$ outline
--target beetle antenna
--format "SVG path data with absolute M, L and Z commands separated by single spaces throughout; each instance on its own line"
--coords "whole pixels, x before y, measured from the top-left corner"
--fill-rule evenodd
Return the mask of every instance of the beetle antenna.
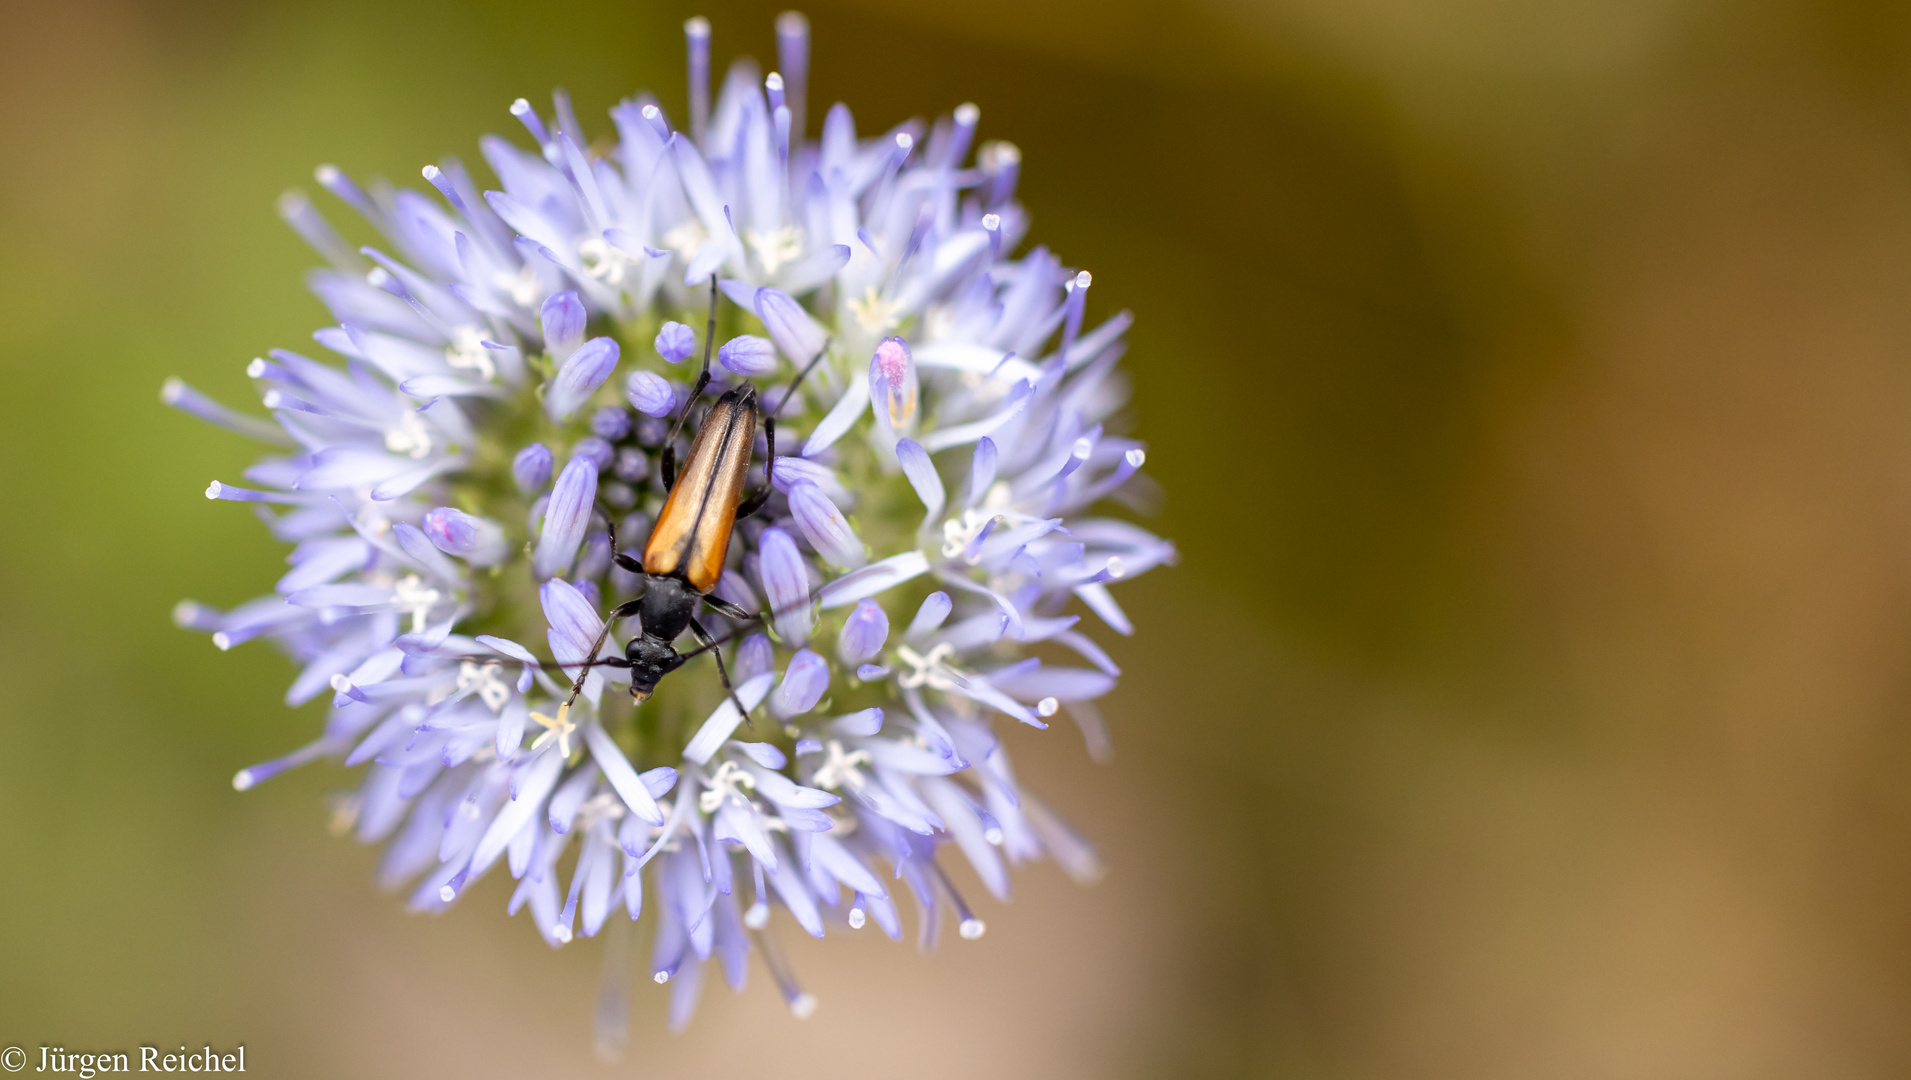
M 710 295 L 702 367 L 693 389 L 685 401 L 664 444 L 667 453 L 674 449 L 675 442 L 681 432 L 691 406 L 710 380 L 710 364 L 715 334 L 718 297 L 718 285 L 716 273 L 712 271 L 710 279 Z
M 591 665 L 587 662 L 580 667 L 565 704 L 567 708 L 575 703 L 589 674 Z M 587 656 L 594 659 L 611 632 L 613 620 L 607 620 Z
M 587 669 L 602 666 L 619 667 L 626 666 L 627 662 L 623 657 L 610 656 L 588 661 L 565 662 L 556 660 L 550 661 L 537 661 L 533 666 L 541 669 L 553 669 L 562 670 L 572 668 L 578 668 Z
M 828 354 L 832 340 L 827 338 L 818 353 L 802 369 L 786 390 L 775 409 L 768 415 L 773 419 L 778 416 L 804 380 Z
M 603 626 L 580 668 L 566 703 L 567 707 L 575 703 L 588 676 L 590 668 L 597 665 L 599 653 L 616 623 L 637 613 L 641 600 L 632 600 L 611 611 L 605 619 Z M 615 660 L 607 659 L 602 662 L 608 666 L 620 666 Z M 569 666 L 559 663 L 559 667 Z
M 738 620 L 751 624 L 759 624 L 779 616 L 799 610 L 817 601 L 821 594 L 819 590 L 811 593 L 800 602 L 773 609 L 767 616 L 760 612 L 748 616 L 746 620 Z M 679 654 L 683 659 L 687 660 L 721 646 L 734 640 L 743 633 L 744 628 L 740 627 L 692 650 Z

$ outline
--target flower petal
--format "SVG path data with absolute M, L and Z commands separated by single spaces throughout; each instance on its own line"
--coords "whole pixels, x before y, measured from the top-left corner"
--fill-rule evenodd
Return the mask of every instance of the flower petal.
M 683 759 L 704 766 L 744 719 L 729 695 L 724 700 L 703 724 L 684 750 Z M 776 679 L 775 672 L 765 672 L 736 687 L 735 696 L 747 709 L 754 709 L 769 691 Z

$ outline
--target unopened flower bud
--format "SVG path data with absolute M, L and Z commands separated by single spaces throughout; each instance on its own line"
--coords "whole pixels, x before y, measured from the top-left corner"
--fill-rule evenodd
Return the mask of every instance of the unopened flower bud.
M 658 374 L 646 371 L 635 371 L 626 380 L 626 398 L 635 409 L 648 416 L 658 418 L 669 416 L 674 408 L 674 393 L 670 383 Z
M 838 639 L 837 655 L 846 666 L 854 667 L 874 659 L 882 651 L 889 629 L 887 616 L 880 604 L 869 597 L 859 601 L 846 620 Z
M 490 566 L 502 561 L 509 552 L 502 527 L 496 523 L 449 507 L 438 507 L 427 512 L 422 519 L 422 531 L 438 550 L 460 557 L 475 566 Z
M 615 340 L 600 336 L 584 343 L 563 363 L 546 389 L 545 406 L 547 414 L 555 421 L 565 420 L 575 413 L 609 377 L 618 362 L 619 351 Z
M 512 468 L 514 478 L 520 491 L 527 494 L 540 490 L 549 482 L 553 467 L 553 456 L 549 448 L 540 443 L 533 443 L 519 451 L 514 458 Z
M 566 360 L 583 342 L 586 323 L 586 311 L 576 291 L 563 291 L 548 297 L 540 308 L 540 320 L 547 352 L 557 363 Z
M 735 374 L 747 377 L 756 377 L 766 375 L 774 371 L 778 362 L 775 348 L 769 339 L 751 335 L 740 335 L 724 343 L 719 350 L 718 359 L 722 366 Z
M 675 321 L 664 322 L 654 341 L 655 352 L 666 361 L 673 364 L 678 363 L 689 357 L 695 350 L 696 344 L 695 333 L 690 326 Z

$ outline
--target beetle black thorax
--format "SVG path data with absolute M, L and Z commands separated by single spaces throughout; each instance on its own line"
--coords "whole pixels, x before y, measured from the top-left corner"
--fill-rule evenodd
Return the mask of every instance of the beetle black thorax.
M 673 575 L 649 575 L 646 579 L 640 617 L 644 636 L 658 638 L 665 642 L 673 642 L 684 633 L 702 598 L 690 585 Z
M 641 633 L 629 639 L 624 650 L 630 669 L 632 695 L 640 701 L 648 697 L 658 680 L 684 663 L 673 644 L 689 625 L 701 596 L 687 583 L 671 575 L 648 575 L 640 609 Z

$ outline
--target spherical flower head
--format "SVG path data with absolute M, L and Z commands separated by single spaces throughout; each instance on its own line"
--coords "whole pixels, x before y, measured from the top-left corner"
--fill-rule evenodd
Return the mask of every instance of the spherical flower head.
M 1144 445 L 1123 431 L 1125 384 L 1116 368 L 1130 316 L 1091 319 L 1090 275 L 1026 240 L 1016 147 L 982 142 L 975 106 L 859 141 L 847 107 L 808 111 L 808 23 L 788 14 L 777 21 L 778 73 L 759 82 L 738 67 L 712 100 L 708 22 L 686 24 L 691 95 L 681 127 L 639 97 L 616 106 L 600 139 L 559 94 L 553 116 L 521 98 L 510 107 L 521 135 L 483 144 L 495 184 L 450 161 L 421 170 L 428 188 L 390 191 L 322 166 L 319 185 L 370 220 L 341 231 L 303 194 L 281 200 L 281 216 L 333 266 L 310 279 L 336 321 L 313 335 L 330 360 L 277 349 L 247 365 L 270 421 L 226 408 L 174 379 L 161 392 L 166 404 L 271 445 L 247 487 L 214 481 L 209 499 L 255 503 L 295 555 L 272 593 L 226 612 L 182 602 L 174 616 L 224 649 L 269 640 L 295 660 L 289 704 L 325 697 L 330 710 L 314 741 L 234 776 L 241 790 L 321 757 L 363 772 L 334 825 L 385 849 L 379 879 L 420 911 L 444 911 L 488 873 L 514 879 L 509 906 L 556 948 L 628 919 L 651 926 L 650 976 L 671 987 L 670 1024 L 688 1023 L 710 960 L 740 989 L 753 950 L 794 1016 L 818 1007 L 772 943 L 778 934 L 877 931 L 899 940 L 911 905 L 928 944 L 946 917 L 964 940 L 986 928 L 944 865 L 960 859 L 995 899 L 1008 898 L 1011 865 L 1048 857 L 1082 880 L 1098 873 L 1094 852 L 1013 770 L 1000 728 L 1071 719 L 1096 759 L 1110 746 L 1096 703 L 1115 688 L 1120 671 L 1098 641 L 1137 630 L 1116 598 L 1119 583 L 1173 559 L 1173 548 L 1129 519 L 1152 500 Z M 603 1039 L 623 1031 L 622 1012 L 605 1007 Z M 712 358 L 698 328 L 730 332 Z M 621 1008 L 620 963 L 604 983 Z

